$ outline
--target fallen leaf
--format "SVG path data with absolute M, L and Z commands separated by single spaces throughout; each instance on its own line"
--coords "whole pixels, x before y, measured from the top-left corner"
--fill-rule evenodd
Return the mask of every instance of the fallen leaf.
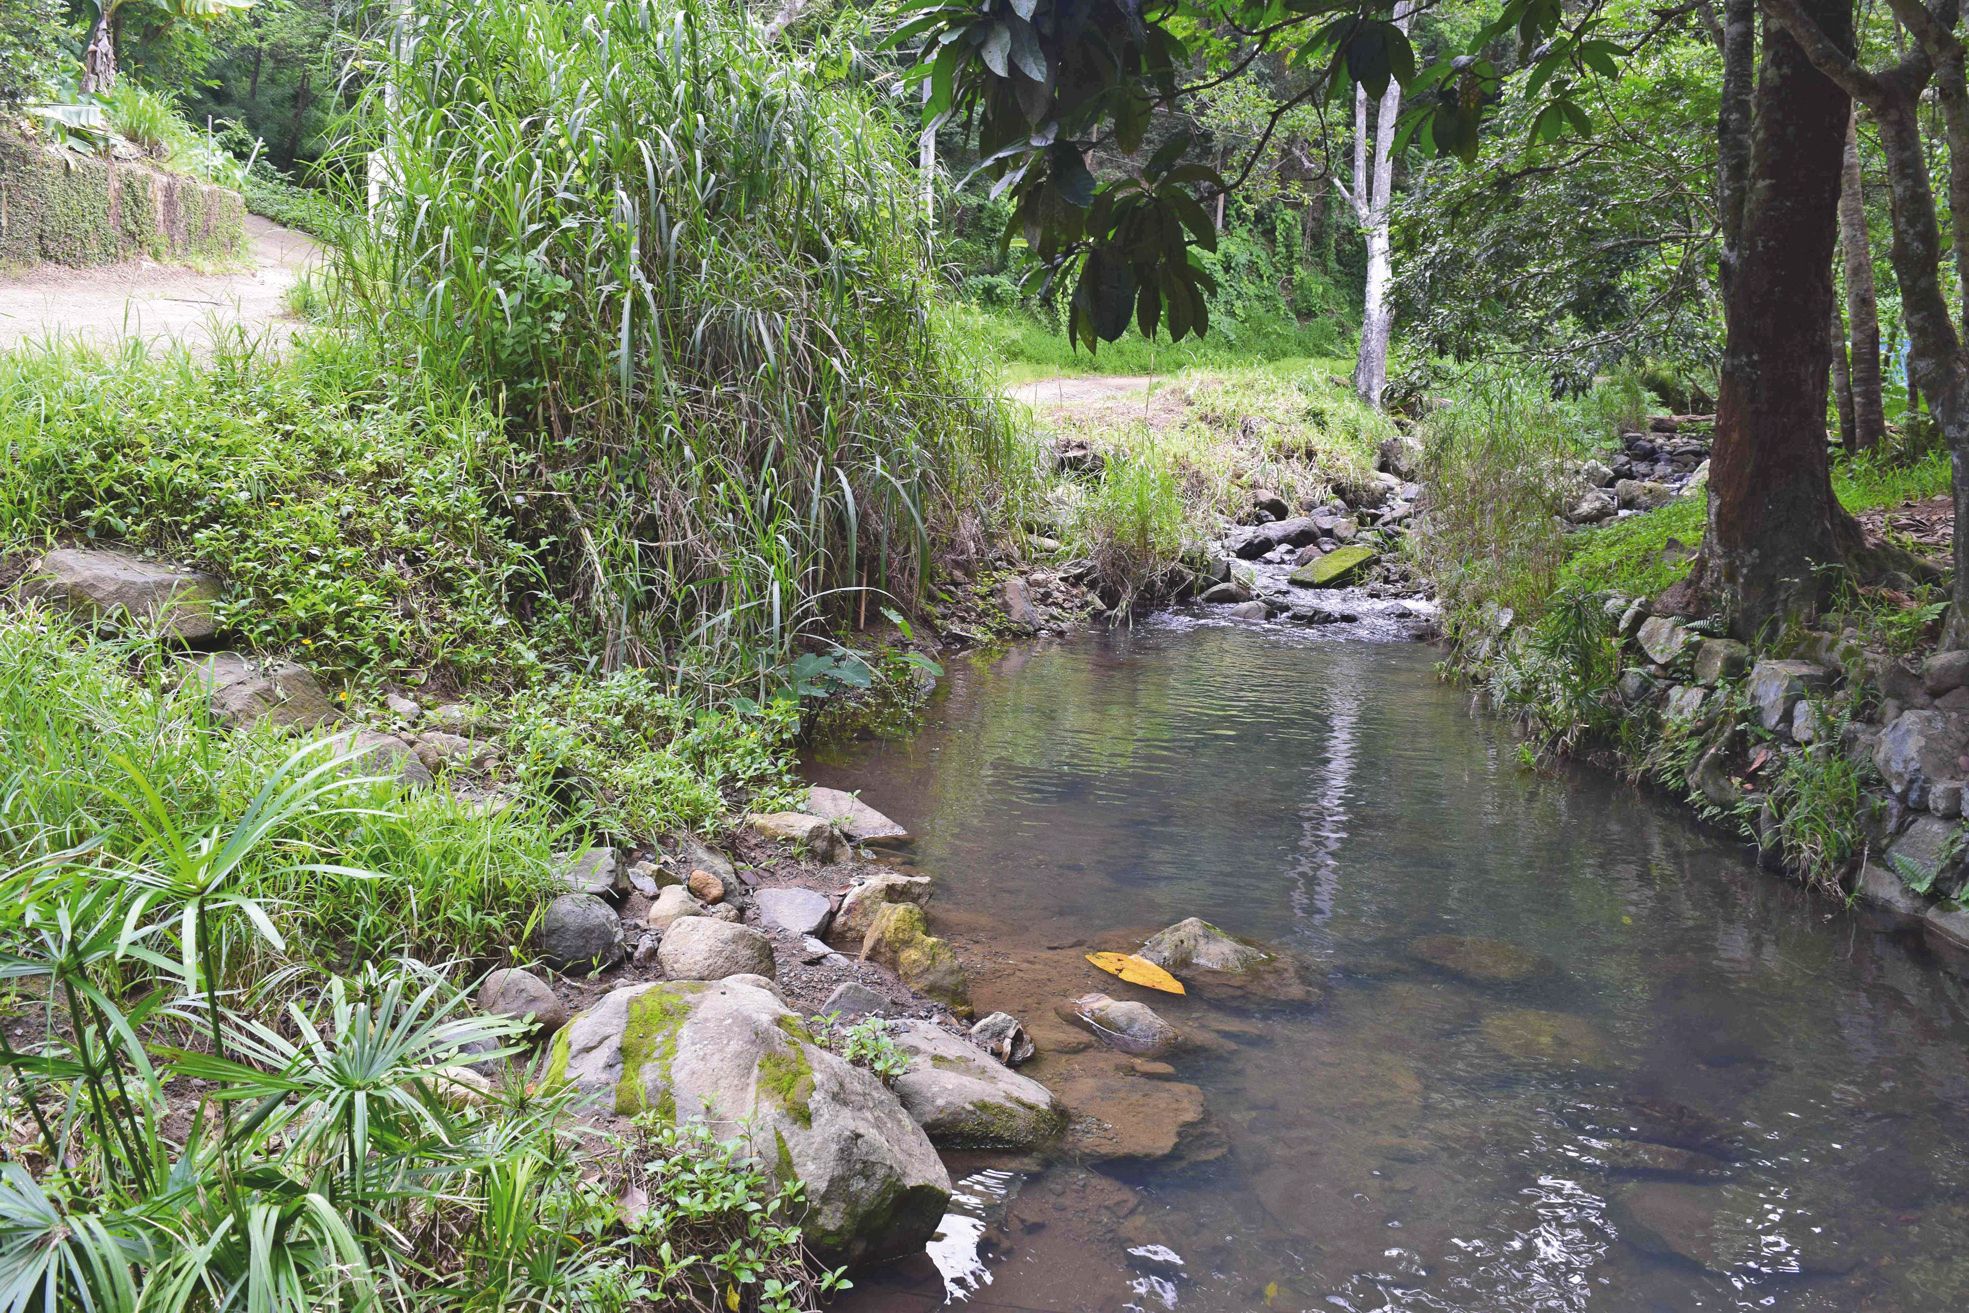
M 1182 983 L 1161 967 L 1139 956 L 1115 952 L 1101 952 L 1086 955 L 1086 960 L 1100 969 L 1128 983 L 1182 996 L 1186 991 Z

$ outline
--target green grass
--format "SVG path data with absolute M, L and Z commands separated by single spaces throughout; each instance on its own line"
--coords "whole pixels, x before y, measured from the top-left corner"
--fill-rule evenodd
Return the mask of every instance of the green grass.
M 1333 327 L 1323 322 L 1309 327 L 1274 318 L 1243 323 L 1214 317 L 1208 337 L 1172 343 L 1164 335 L 1150 341 L 1133 332 L 1093 353 L 1074 346 L 1063 332 L 1021 308 L 953 304 L 943 310 L 952 334 L 975 344 L 982 356 L 997 363 L 1006 386 L 1059 376 L 1126 375 L 1172 375 L 1191 368 L 1237 368 L 1332 355 L 1341 344 Z M 1351 359 L 1338 370 L 1344 376 L 1352 371 Z
M 1006 518 L 1032 466 L 987 377 L 932 324 L 933 287 L 912 167 L 882 109 L 857 87 L 822 82 L 736 8 L 713 0 L 498 0 L 462 7 L 427 0 L 417 8 L 428 25 L 399 78 L 376 77 L 351 151 L 388 144 L 402 183 L 336 260 L 352 321 L 384 344 L 393 368 L 419 369 L 456 394 L 476 394 L 501 412 L 528 460 L 529 515 L 552 544 L 555 586 L 603 631 L 609 664 L 665 664 L 708 680 L 756 678 L 790 660 L 800 636 L 856 609 L 855 589 L 873 588 L 912 603 L 940 553 Z

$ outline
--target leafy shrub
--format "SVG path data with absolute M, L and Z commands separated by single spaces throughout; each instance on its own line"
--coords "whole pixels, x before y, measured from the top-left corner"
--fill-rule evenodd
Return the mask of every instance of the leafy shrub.
M 277 173 L 270 166 L 260 165 L 247 172 L 239 186 L 249 211 L 283 225 L 326 239 L 335 240 L 347 215 L 327 193 L 298 185 Z
M 52 94 L 59 53 L 58 37 L 62 34 L 65 7 L 61 0 L 10 0 L 0 12 L 0 111 L 42 100 Z

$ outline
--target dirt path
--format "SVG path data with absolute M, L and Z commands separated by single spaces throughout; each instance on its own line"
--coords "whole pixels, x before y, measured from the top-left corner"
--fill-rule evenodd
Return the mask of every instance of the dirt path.
M 53 337 L 73 337 L 103 346 L 131 336 L 151 340 L 178 338 L 197 348 L 209 342 L 214 326 L 240 326 L 282 342 L 300 323 L 287 311 L 286 292 L 321 254 L 311 237 L 250 214 L 245 221 L 251 249 L 249 268 L 236 272 L 209 274 L 142 261 L 83 271 L 45 265 L 19 275 L 0 276 L 0 351 Z
M 1006 390 L 1010 398 L 1031 407 L 1041 427 L 1118 428 L 1134 423 L 1144 423 L 1157 430 L 1179 420 L 1186 408 L 1186 389 L 1170 386 L 1170 378 L 1149 376 L 1061 376 L 1023 384 Z

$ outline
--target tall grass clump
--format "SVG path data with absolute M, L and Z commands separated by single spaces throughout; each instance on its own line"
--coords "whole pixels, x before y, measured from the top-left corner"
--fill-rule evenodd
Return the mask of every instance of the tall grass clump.
M 803 58 L 769 44 L 742 10 L 713 0 L 492 0 L 468 6 L 419 0 L 400 50 L 377 50 L 352 149 L 378 152 L 381 201 L 337 261 L 356 318 L 404 361 L 497 405 L 531 458 L 522 527 L 555 543 L 559 581 L 608 633 L 606 664 L 782 665 L 802 628 L 845 610 L 844 590 L 866 587 L 911 596 L 942 548 L 995 520 L 1003 483 L 1024 478 L 1012 430 L 987 386 L 941 343 L 930 322 L 931 287 L 913 181 L 889 124 L 859 89 L 826 83 Z

